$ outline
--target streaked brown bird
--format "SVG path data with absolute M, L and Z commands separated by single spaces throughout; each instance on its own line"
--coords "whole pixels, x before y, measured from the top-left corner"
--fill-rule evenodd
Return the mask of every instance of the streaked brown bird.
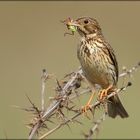
M 102 92 L 100 98 L 102 98 L 107 95 L 112 91 L 116 89 L 117 88 L 118 76 L 118 64 L 113 50 L 109 43 L 106 41 L 102 33 L 100 26 L 96 20 L 92 18 L 88 17 L 81 17 L 83 18 L 79 18 L 76 20 L 72 20 L 69 18 L 66 23 L 67 27 L 71 28 L 72 31 L 75 32 L 75 28 L 81 36 L 80 43 L 78 46 L 77 53 L 79 61 L 80 61 L 83 72 L 86 78 L 90 83 L 93 87 L 96 84 L 100 85 L 102 89 Z M 112 97 L 108 99 L 110 100 L 107 103 L 108 111 L 108 115 L 113 118 L 115 118 L 118 114 L 121 118 L 125 118 L 129 116 L 122 104 L 117 94 Z M 91 100 L 91 98 L 85 107 L 86 108 L 88 108 L 90 104 Z

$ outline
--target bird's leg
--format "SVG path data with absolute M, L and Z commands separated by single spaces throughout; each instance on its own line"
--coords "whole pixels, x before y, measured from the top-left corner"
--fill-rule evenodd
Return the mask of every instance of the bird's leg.
M 92 91 L 92 94 L 89 99 L 86 105 L 84 106 L 82 106 L 82 111 L 88 118 L 87 113 L 88 109 L 91 109 L 91 102 L 95 94 L 95 91 Z
M 99 93 L 98 97 L 99 101 L 104 101 L 104 100 L 107 96 L 109 91 L 111 90 L 113 86 L 111 84 L 108 88 L 104 89 L 102 89 Z

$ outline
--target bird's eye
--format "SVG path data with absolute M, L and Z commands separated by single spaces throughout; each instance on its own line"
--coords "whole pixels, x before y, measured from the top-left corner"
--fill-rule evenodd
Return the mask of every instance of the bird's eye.
M 84 23 L 87 24 L 90 22 L 88 20 L 84 20 Z

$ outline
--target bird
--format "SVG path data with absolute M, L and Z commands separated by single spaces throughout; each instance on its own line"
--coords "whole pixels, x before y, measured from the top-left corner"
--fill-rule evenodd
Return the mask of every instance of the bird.
M 77 56 L 81 65 L 82 70 L 84 75 L 89 83 L 91 84 L 94 88 L 96 84 L 100 86 L 102 90 L 101 90 L 99 98 L 102 99 L 110 93 L 112 92 L 110 91 L 115 91 L 117 88 L 118 79 L 119 75 L 118 64 L 114 51 L 110 44 L 106 40 L 102 32 L 102 30 L 97 20 L 93 18 L 89 17 L 81 17 L 75 20 L 68 18 L 65 22 L 68 28 L 72 30 L 72 34 L 76 31 L 79 33 L 80 37 L 80 42 L 77 48 Z M 119 96 L 116 94 L 107 100 L 107 110 L 108 116 L 112 118 L 116 118 L 116 116 L 120 116 L 121 118 L 125 118 L 129 117 L 129 116 L 123 105 L 120 100 Z M 90 107 L 90 104 L 92 100 L 93 96 L 92 94 L 88 102 L 85 106 L 85 110 Z

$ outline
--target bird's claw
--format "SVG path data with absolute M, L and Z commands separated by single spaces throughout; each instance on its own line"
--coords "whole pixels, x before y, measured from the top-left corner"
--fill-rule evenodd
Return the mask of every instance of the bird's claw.
M 86 104 L 86 105 L 81 107 L 81 111 L 84 115 L 85 116 L 90 119 L 90 118 L 87 113 L 88 110 L 92 110 L 92 108 L 90 104 Z
M 107 98 L 109 91 L 112 89 L 112 85 L 109 86 L 109 87 L 100 91 L 98 96 L 98 100 L 101 102 L 102 102 Z

